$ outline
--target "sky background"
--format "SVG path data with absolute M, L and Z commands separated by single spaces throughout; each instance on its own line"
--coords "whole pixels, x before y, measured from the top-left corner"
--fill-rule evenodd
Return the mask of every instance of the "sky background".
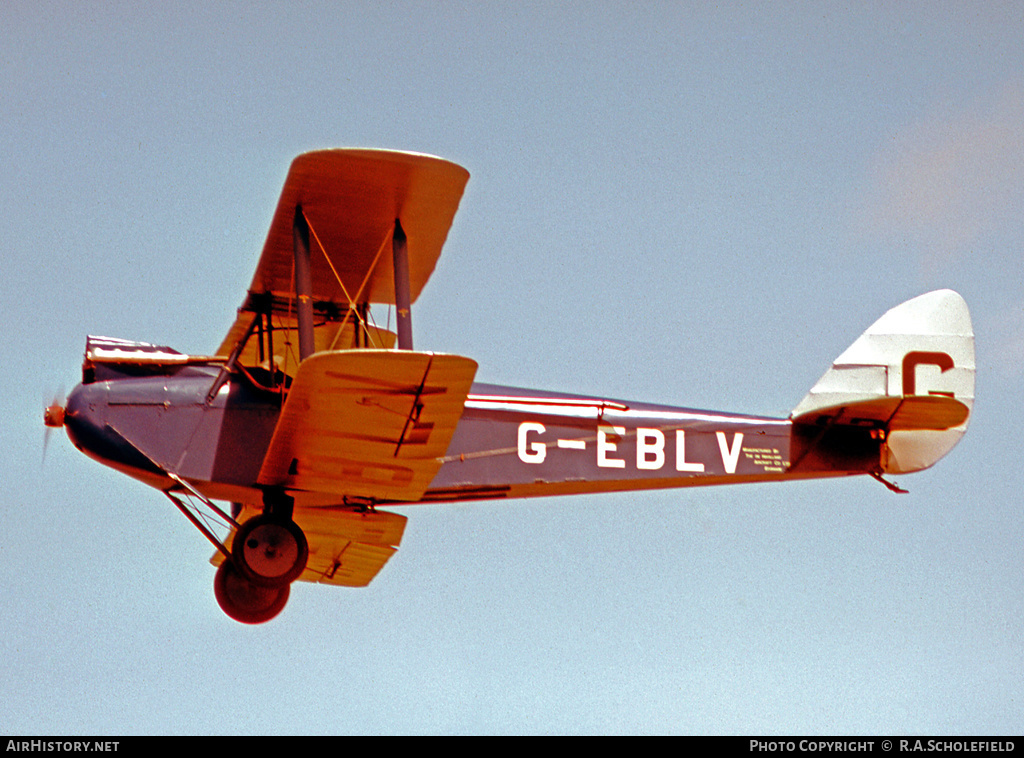
M 489 3 L 485 2 L 59 3 L 7 1 L 0 10 L 0 294 L 7 345 L 0 363 L 0 732 L 16 734 L 427 733 L 1021 733 L 1024 708 L 1024 470 L 1019 449 L 1024 383 L 1024 7 L 1019 3 Z M 416 347 L 472 356 L 483 382 L 785 417 L 840 352 L 889 307 L 934 288 L 956 288 L 969 302 L 977 335 L 978 391 L 970 432 L 934 470 L 895 479 L 911 493 L 897 496 L 869 478 L 407 508 L 403 546 L 369 588 L 354 590 L 298 584 L 280 617 L 256 628 L 229 621 L 214 601 L 210 546 L 159 492 L 91 461 L 55 433 L 42 466 L 44 404 L 79 381 L 86 334 L 120 336 L 207 354 L 219 345 L 245 295 L 291 159 L 304 150 L 343 145 L 429 152 L 463 164 L 472 175 L 438 267 L 412 313 Z

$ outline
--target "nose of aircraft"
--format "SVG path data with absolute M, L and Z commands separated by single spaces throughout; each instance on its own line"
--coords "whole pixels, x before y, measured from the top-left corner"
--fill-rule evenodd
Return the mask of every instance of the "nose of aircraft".
M 104 384 L 83 385 L 79 384 L 69 395 L 63 408 L 55 410 L 54 406 L 47 408 L 45 422 L 49 427 L 64 426 L 70 439 L 75 446 L 84 452 L 99 453 L 95 448 L 102 448 L 102 413 L 97 411 L 105 407 L 105 402 L 99 403 L 102 399 Z
M 109 387 L 105 381 L 86 384 L 80 384 L 69 395 L 63 410 L 63 424 L 70 440 L 80 451 L 109 465 L 114 464 L 142 471 L 159 472 L 159 468 L 141 452 L 137 446 L 123 436 L 109 419 Z

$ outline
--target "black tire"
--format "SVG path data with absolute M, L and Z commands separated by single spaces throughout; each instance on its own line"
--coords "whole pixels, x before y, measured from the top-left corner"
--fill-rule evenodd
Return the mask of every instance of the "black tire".
M 269 588 L 256 585 L 249 581 L 238 572 L 232 561 L 225 561 L 217 570 L 214 584 L 215 596 L 222 610 L 231 618 L 244 624 L 257 624 L 266 622 L 277 616 L 285 606 L 290 594 L 290 585 L 277 588 Z

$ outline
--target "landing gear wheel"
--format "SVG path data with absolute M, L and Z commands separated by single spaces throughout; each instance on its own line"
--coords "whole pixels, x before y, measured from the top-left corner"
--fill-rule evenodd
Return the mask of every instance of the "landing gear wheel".
M 222 610 L 231 618 L 242 623 L 251 624 L 263 623 L 270 620 L 280 613 L 286 604 L 290 593 L 289 584 L 279 588 L 269 588 L 255 585 L 240 574 L 231 560 L 227 560 L 218 568 L 214 584 L 215 596 Z
M 264 514 L 248 520 L 241 525 L 234 538 L 232 548 L 233 560 L 240 574 L 254 584 L 262 587 L 273 588 L 286 587 L 304 571 L 308 557 L 308 543 L 302 531 L 294 522 Z

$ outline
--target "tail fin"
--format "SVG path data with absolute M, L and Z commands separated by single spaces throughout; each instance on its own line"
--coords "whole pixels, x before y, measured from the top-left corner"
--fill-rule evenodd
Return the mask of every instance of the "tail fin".
M 969 311 L 961 295 L 950 290 L 939 290 L 916 297 L 888 311 L 841 354 L 790 415 L 794 423 L 871 427 L 883 441 L 879 466 L 885 473 L 906 473 L 928 468 L 951 450 L 965 433 L 974 399 L 975 367 L 974 336 Z

